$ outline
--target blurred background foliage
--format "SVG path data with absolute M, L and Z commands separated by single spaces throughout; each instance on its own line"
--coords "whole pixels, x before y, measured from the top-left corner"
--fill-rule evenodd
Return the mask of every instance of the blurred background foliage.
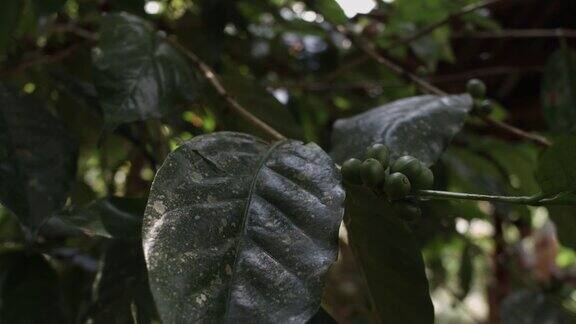
M 573 56 L 576 2 L 564 0 L 496 1 L 468 14 L 446 19 L 476 1 L 452 0 L 339 1 L 348 16 L 344 16 L 333 0 L 300 1 L 168 0 L 3 0 L 0 15 L 0 78 L 19 93 L 45 105 L 50 114 L 60 119 L 78 148 L 76 175 L 63 210 L 43 225 L 37 235 L 21 228 L 16 218 L 6 209 L 0 209 L 0 322 L 5 323 L 138 323 L 158 321 L 148 289 L 145 268 L 139 243 L 139 225 L 152 178 L 166 153 L 193 136 L 220 130 L 240 130 L 261 135 L 228 110 L 212 89 L 198 81 L 161 119 L 123 123 L 112 130 L 106 123 L 94 83 L 93 44 L 108 13 L 123 11 L 142 17 L 167 34 L 176 36 L 181 45 L 194 51 L 220 75 L 233 98 L 287 136 L 317 143 L 328 150 L 331 127 L 335 119 L 351 116 L 399 98 L 416 95 L 419 90 L 383 66 L 367 58 L 349 40 L 333 30 L 327 22 L 348 22 L 352 29 L 390 52 L 393 59 L 449 93 L 463 93 L 466 81 L 473 77 L 484 79 L 497 106 L 492 116 L 523 128 L 554 136 L 571 128 L 576 100 L 576 70 Z M 426 204 L 424 220 L 417 232 L 423 251 L 438 323 L 573 323 L 576 310 L 576 210 L 572 207 L 537 208 L 473 202 L 436 202 Z M 435 167 L 437 189 L 525 196 L 539 191 L 533 176 L 540 150 L 532 144 L 516 140 L 471 121 Z M 365 288 L 346 243 L 346 230 L 341 231 L 341 257 L 330 273 L 322 306 L 340 323 L 366 323 L 370 320 Z M 443 25 L 409 43 L 401 41 L 444 19 Z M 551 115 L 549 106 L 560 106 L 560 113 Z M 562 27 L 567 35 L 553 32 Z

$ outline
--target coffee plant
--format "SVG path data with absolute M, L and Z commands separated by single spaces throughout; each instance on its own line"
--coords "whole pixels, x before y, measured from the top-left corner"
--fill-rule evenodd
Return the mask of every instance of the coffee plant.
M 500 0 L 293 1 L 171 0 L 1 0 L 0 29 L 0 323 L 576 323 L 576 55 L 570 44 L 576 33 L 568 29 L 530 31 L 506 30 L 498 13 L 543 6 L 546 1 L 517 2 Z M 541 78 L 541 104 L 533 110 L 505 109 L 506 87 L 514 87 L 520 76 L 512 73 L 505 84 L 482 81 L 482 73 L 475 68 L 448 84 L 437 81 L 466 58 L 453 45 L 462 37 L 472 49 L 480 38 L 528 38 L 533 36 L 554 41 Z M 524 123 L 520 117 L 531 114 L 535 123 Z

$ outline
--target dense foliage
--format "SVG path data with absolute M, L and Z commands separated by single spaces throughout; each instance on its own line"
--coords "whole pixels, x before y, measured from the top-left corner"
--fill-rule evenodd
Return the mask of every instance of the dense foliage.
M 504 1 L 432 0 L 358 1 L 372 6 L 359 14 L 347 12 L 346 1 L 122 0 L 1 0 L 0 29 L 0 323 L 478 323 L 574 323 L 576 319 L 576 168 L 576 53 L 570 48 L 569 31 L 537 34 L 558 39 L 540 78 L 541 102 L 536 113 L 545 120 L 538 129 L 521 130 L 511 117 L 516 114 L 491 97 L 500 94 L 470 73 L 455 86 L 444 88 L 433 79 L 441 68 L 460 64 L 452 47 L 454 38 L 470 35 L 529 35 L 505 30 L 491 12 Z

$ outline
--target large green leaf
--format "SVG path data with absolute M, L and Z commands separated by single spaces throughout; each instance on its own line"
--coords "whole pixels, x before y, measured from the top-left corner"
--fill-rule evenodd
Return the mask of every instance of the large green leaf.
M 75 142 L 70 138 L 61 121 L 56 118 L 39 103 L 28 97 L 21 96 L 7 87 L 0 84 L 0 202 L 18 216 L 23 224 L 34 230 L 38 229 L 53 213 L 61 208 L 67 198 L 68 192 L 75 177 L 77 151 Z
M 98 45 L 93 52 L 94 80 L 104 113 L 106 123 L 112 127 L 122 123 L 161 117 L 166 114 L 175 110 L 176 104 L 183 99 L 193 99 L 192 95 L 196 90 L 195 83 L 195 76 L 183 56 L 174 48 L 147 22 L 137 17 L 125 13 L 108 15 L 103 22 Z
M 157 174 L 152 186 L 144 221 L 143 244 L 153 293 L 160 313 L 165 323 L 199 322 L 252 323 L 303 322 L 312 317 L 319 307 L 324 275 L 337 256 L 338 230 L 343 212 L 344 192 L 340 185 L 340 176 L 329 156 L 315 144 L 304 144 L 294 141 L 283 141 L 270 145 L 254 137 L 239 133 L 224 132 L 198 137 L 186 143 L 170 154 Z
M 563 192 L 576 192 L 576 169 L 573 162 L 576 161 L 576 135 L 567 135 L 557 140 L 554 145 L 546 150 L 542 155 L 539 161 L 538 169 L 536 171 L 536 177 L 541 187 L 542 191 L 546 194 L 555 194 Z
M 416 157 L 428 164 L 435 162 L 450 142 L 454 135 L 460 131 L 472 105 L 472 99 L 467 95 L 439 96 L 429 95 L 424 95 L 396 101 L 353 117 L 336 121 L 332 137 L 333 150 L 330 155 L 339 163 L 351 157 L 363 157 L 366 147 L 374 143 L 383 143 L 391 148 L 393 157 L 408 154 Z
M 352 186 L 347 189 L 346 211 L 345 220 L 349 234 L 351 247 L 363 270 L 372 301 L 381 321 L 392 324 L 415 323 L 423 324 L 434 322 L 434 310 L 429 294 L 429 289 L 421 253 L 414 235 L 399 218 L 390 213 L 391 206 L 383 199 L 364 187 Z
M 42 255 L 16 251 L 0 254 L 0 323 L 69 323 L 70 319 L 66 319 L 62 294 L 60 290 L 58 274 L 45 259 Z
M 542 85 L 542 89 L 541 98 L 545 116 L 551 128 L 556 131 L 565 131 L 574 129 L 576 122 L 576 52 L 570 49 L 566 48 L 551 55 L 547 63 Z
M 131 241 L 140 240 L 142 220 L 146 203 L 144 199 L 140 198 L 130 198 L 108 197 L 110 198 L 99 199 L 89 204 L 88 206 L 76 208 L 61 215 L 61 218 L 68 223 L 72 224 L 81 229 L 86 234 Z

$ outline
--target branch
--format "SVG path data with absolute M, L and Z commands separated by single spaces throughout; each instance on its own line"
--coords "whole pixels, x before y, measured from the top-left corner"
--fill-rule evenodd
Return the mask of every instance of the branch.
M 533 206 L 555 205 L 565 203 L 565 202 L 557 200 L 560 196 L 550 198 L 548 195 L 539 194 L 532 196 L 507 196 L 489 195 L 464 193 L 444 191 L 426 190 L 420 190 L 415 193 L 415 196 L 419 198 L 442 199 L 450 199 L 465 200 L 482 201 L 506 203 Z
M 403 38 L 396 42 L 391 45 L 387 49 L 400 45 L 405 45 L 410 43 L 418 39 L 431 33 L 437 29 L 447 24 L 453 20 L 462 16 L 493 4 L 505 0 L 484 0 L 466 6 L 455 12 L 450 14 L 445 18 L 434 23 L 424 28 L 410 36 Z
M 194 53 L 183 46 L 171 38 L 166 38 L 169 42 L 187 56 L 189 60 L 193 63 L 198 70 L 200 70 L 202 75 L 228 105 L 231 109 L 247 121 L 257 128 L 263 131 L 273 139 L 278 140 L 286 139 L 287 138 L 273 128 L 257 117 L 252 114 L 231 96 L 217 76 L 215 72 Z
M 479 118 L 488 125 L 493 127 L 504 131 L 518 138 L 525 139 L 532 141 L 540 146 L 545 147 L 549 147 L 553 143 L 546 138 L 542 136 L 525 131 L 521 129 L 500 121 L 498 121 L 488 116 L 483 116 Z
M 439 95 L 446 95 L 447 93 L 429 83 L 423 79 L 405 69 L 401 66 L 382 54 L 380 54 L 374 46 L 363 39 L 361 36 L 357 36 L 345 27 L 341 25 L 337 25 L 336 30 L 351 40 L 352 43 L 359 48 L 378 63 L 386 66 L 395 73 L 401 76 L 415 84 L 421 89 L 427 92 Z
M 406 45 L 420 38 L 429 34 L 453 20 L 464 15 L 477 10 L 504 0 L 485 0 L 464 7 L 458 11 L 450 14 L 445 18 L 434 23 L 426 27 L 410 36 L 403 38 L 392 43 L 384 48 L 386 50 L 390 50 L 399 46 Z M 324 80 L 329 81 L 334 80 L 339 75 L 346 71 L 362 64 L 368 61 L 371 55 L 363 55 L 325 76 Z
M 462 32 L 453 34 L 451 38 L 463 38 L 486 39 L 518 38 L 576 38 L 576 30 L 570 29 L 508 29 L 504 30 L 500 30 L 491 32 L 482 31 L 478 32 Z

